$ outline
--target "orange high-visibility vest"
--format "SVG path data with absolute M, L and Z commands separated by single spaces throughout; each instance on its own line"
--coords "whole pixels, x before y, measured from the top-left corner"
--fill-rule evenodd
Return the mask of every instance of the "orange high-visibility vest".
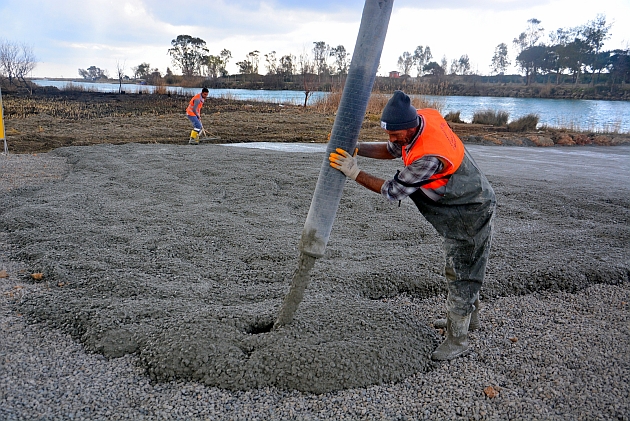
M 437 110 L 431 109 L 421 109 L 416 111 L 424 123 L 424 126 L 421 133 L 409 151 L 403 148 L 402 153 L 403 163 L 407 166 L 424 156 L 435 156 L 443 163 L 443 169 L 428 179 L 435 180 L 423 185 L 424 188 L 432 189 L 436 189 L 447 184 L 449 176 L 457 171 L 464 157 L 464 145 L 458 137 L 450 128 L 447 123 Z
M 203 106 L 204 100 L 201 94 L 197 94 L 191 99 L 189 104 L 186 110 L 187 115 L 194 116 L 198 116 L 200 115 L 200 111 Z M 196 100 L 197 102 L 198 100 L 197 105 L 196 107 L 195 104 Z

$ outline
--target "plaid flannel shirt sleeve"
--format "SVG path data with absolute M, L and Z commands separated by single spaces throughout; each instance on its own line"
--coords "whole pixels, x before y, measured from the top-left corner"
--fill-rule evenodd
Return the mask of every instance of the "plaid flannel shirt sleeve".
M 414 184 L 426 180 L 442 169 L 443 164 L 438 158 L 429 156 L 430 157 L 423 157 L 413 162 L 398 173 L 398 180 L 407 184 Z M 414 193 L 420 187 L 409 187 L 402 184 L 394 179 L 390 179 L 385 182 L 381 189 L 381 194 L 391 202 L 399 201 Z

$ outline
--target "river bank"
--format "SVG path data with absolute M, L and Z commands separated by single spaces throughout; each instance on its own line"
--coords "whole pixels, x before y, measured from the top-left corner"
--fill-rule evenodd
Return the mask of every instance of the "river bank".
M 436 76 L 426 75 L 420 78 L 410 77 L 375 77 L 374 92 L 391 92 L 397 89 L 403 90 L 410 94 L 426 95 L 530 98 L 626 101 L 630 100 L 630 87 L 627 83 L 623 84 L 598 83 L 594 85 L 590 83 L 557 83 L 553 77 L 538 77 L 537 81 L 525 85 L 525 78 L 519 75 L 484 76 L 472 75 L 452 75 Z M 276 75 L 233 75 L 213 79 L 198 77 L 184 78 L 180 76 L 172 76 L 166 85 L 165 79 L 154 81 L 164 88 L 181 87 L 198 89 L 203 86 L 213 89 L 278 90 L 304 91 L 304 86 L 308 86 L 310 90 L 327 92 L 339 90 L 340 80 L 317 83 L 315 78 L 308 79 L 305 85 L 301 75 L 295 75 L 290 82 Z M 123 89 L 139 84 L 146 85 L 146 81 L 127 80 L 122 82 Z M 79 84 L 86 81 L 82 79 L 59 79 L 54 80 Z M 113 79 L 101 79 L 100 83 L 108 83 L 118 86 L 120 81 Z
M 3 95 L 7 141 L 10 153 L 41 153 L 63 146 L 85 146 L 106 143 L 115 144 L 138 143 L 186 144 L 191 126 L 183 114 L 190 98 L 186 96 L 151 94 L 122 94 L 90 92 L 62 91 L 51 88 L 31 95 Z M 239 101 L 222 98 L 209 98 L 203 109 L 203 120 L 207 131 L 215 138 L 211 143 L 250 142 L 299 142 L 326 143 L 334 122 L 334 113 L 318 111 L 312 107 L 253 101 Z M 535 146 L 616 145 L 630 143 L 630 134 L 586 132 L 579 132 L 562 129 L 542 128 L 528 132 L 508 132 L 507 128 L 463 123 L 452 123 L 453 129 L 465 143 L 474 144 L 520 146 Z M 378 115 L 367 115 L 359 139 L 366 141 L 384 141 L 385 137 L 379 123 Z

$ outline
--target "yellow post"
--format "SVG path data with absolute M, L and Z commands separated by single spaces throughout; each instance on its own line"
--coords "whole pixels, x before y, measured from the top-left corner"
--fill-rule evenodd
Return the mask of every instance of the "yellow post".
M 3 107 L 2 100 L 1 87 L 0 89 L 0 135 L 3 140 L 4 144 L 4 154 L 8 156 L 8 149 L 5 132 L 4 122 Z

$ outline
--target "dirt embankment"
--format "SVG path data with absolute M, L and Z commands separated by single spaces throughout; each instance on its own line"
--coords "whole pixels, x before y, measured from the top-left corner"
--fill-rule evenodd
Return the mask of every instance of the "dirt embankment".
M 29 96 L 4 95 L 6 131 L 10 153 L 40 153 L 64 146 L 81 146 L 108 143 L 112 144 L 141 143 L 186 144 L 191 127 L 183 112 L 190 98 L 181 96 L 155 95 L 124 95 L 105 93 L 52 91 Z M 210 134 L 221 138 L 213 143 L 265 141 L 326 143 L 334 121 L 334 115 L 299 106 L 209 98 L 203 109 L 202 118 L 205 127 Z M 479 125 L 452 123 L 453 129 L 465 143 L 496 145 L 528 146 L 616 145 L 630 142 L 630 135 L 606 135 L 591 133 L 573 133 L 561 130 L 544 130 L 522 133 L 512 133 L 503 128 Z M 377 118 L 370 116 L 365 120 L 361 134 L 361 140 L 381 141 L 385 139 Z

